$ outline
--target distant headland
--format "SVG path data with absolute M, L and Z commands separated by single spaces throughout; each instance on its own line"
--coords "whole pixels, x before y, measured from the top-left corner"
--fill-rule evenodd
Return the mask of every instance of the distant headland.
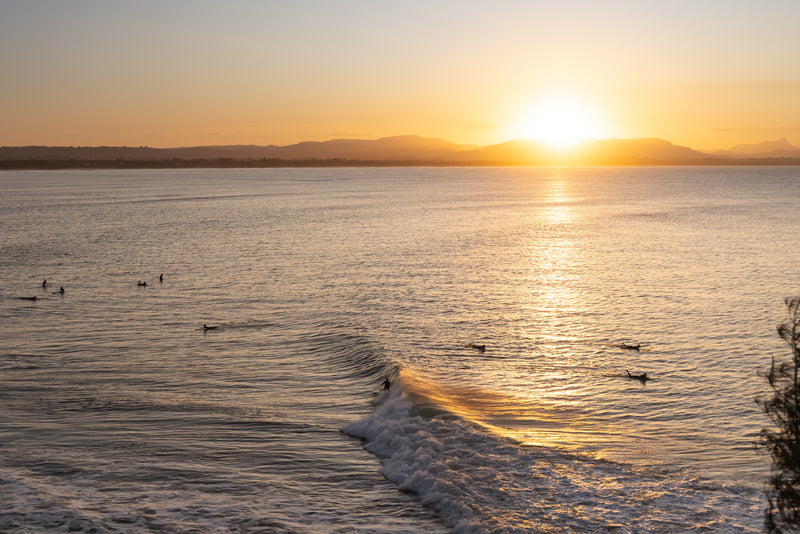
M 740 145 L 729 150 L 706 153 L 655 138 L 623 139 L 590 139 L 570 149 L 554 149 L 533 140 L 522 138 L 484 147 L 456 144 L 445 140 L 406 135 L 371 140 L 341 139 L 319 142 L 305 142 L 284 146 L 266 146 L 242 145 L 171 148 L 131 147 L 52 147 L 42 146 L 0 147 L 0 169 L 82 169 L 221 168 L 373 166 L 537 166 L 550 165 L 601 166 L 699 165 L 800 165 L 800 148 L 783 139 L 752 145 Z

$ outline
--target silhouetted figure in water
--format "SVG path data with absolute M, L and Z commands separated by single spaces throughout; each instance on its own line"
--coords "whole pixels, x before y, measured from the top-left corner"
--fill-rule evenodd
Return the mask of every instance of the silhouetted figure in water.
M 35 301 L 37 300 L 37 296 L 32 296 L 34 297 L 17 297 L 21 300 L 26 300 Z
M 47 280 L 45 280 L 47 279 L 43 280 L 42 284 L 42 288 L 46 288 L 48 284 L 47 285 Z
M 144 282 L 140 281 L 136 284 L 141 287 L 146 287 L 148 285 L 146 281 Z
M 62 287 L 64 286 L 61 286 L 58 292 L 59 294 L 63 295 L 65 292 L 64 288 Z
M 482 352 L 485 352 L 486 348 L 485 343 L 484 345 L 480 345 L 472 343 L 471 343 L 466 346 L 466 347 L 478 350 Z
M 627 370 L 625 370 L 629 379 L 637 379 L 644 383 L 649 380 L 652 380 L 652 378 L 648 377 L 646 373 L 643 373 L 639 375 L 632 374 Z
M 159 277 L 159 282 L 162 283 L 163 283 L 163 273 L 161 273 Z
M 639 351 L 641 344 L 633 345 L 622 343 L 619 347 L 625 350 L 632 350 Z
M 206 331 L 210 330 L 214 330 L 218 328 L 218 326 L 208 326 L 208 325 L 204 323 L 203 326 L 203 330 Z
M 389 390 L 391 385 L 391 383 L 387 377 L 384 381 L 383 384 L 383 389 L 385 390 Z

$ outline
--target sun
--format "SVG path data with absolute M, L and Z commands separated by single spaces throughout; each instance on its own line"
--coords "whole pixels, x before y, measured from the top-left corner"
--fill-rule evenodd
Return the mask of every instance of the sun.
M 578 99 L 560 96 L 544 100 L 533 106 L 523 117 L 517 129 L 522 136 L 539 141 L 551 147 L 559 149 L 566 149 L 571 148 L 588 139 L 607 137 L 607 132 L 598 114 L 591 109 L 586 103 Z

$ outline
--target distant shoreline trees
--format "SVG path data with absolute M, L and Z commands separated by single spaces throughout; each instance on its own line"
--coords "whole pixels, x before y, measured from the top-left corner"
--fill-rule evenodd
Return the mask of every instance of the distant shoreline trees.
M 485 167 L 540 166 L 536 164 L 497 160 L 452 161 L 444 160 L 369 160 L 336 158 L 314 159 L 284 159 L 276 158 L 242 159 L 219 157 L 220 158 L 189 159 L 173 158 L 157 160 L 123 159 L 34 159 L 0 160 L 0 170 L 62 170 L 83 169 L 87 170 L 104 169 L 182 169 L 205 168 L 308 168 L 331 167 Z M 800 166 L 800 158 L 781 158 L 725 160 L 710 158 L 699 160 L 655 160 L 644 158 L 628 158 L 596 161 L 588 163 L 576 163 L 580 165 L 603 166 L 786 166 Z
M 773 357 L 769 371 L 763 374 L 769 385 L 771 392 L 769 397 L 757 399 L 757 402 L 773 424 L 772 428 L 762 429 L 759 440 L 756 446 L 767 450 L 772 458 L 771 474 L 766 491 L 769 505 L 765 511 L 765 530 L 771 533 L 800 532 L 800 312 L 800 296 L 784 300 L 788 310 L 789 319 L 778 327 L 778 334 L 791 347 L 792 355 L 791 360 L 777 363 Z

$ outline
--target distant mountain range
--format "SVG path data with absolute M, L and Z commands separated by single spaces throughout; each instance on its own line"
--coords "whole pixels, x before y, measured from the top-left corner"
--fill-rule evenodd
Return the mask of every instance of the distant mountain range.
M 715 152 L 715 154 L 728 157 L 739 158 L 745 157 L 748 158 L 754 157 L 761 158 L 796 158 L 800 157 L 800 147 L 792 145 L 785 137 L 775 141 L 768 141 L 756 144 L 750 144 L 738 145 L 728 150 L 723 150 Z
M 41 146 L 0 147 L 0 168 L 143 167 L 178 167 L 380 165 L 545 165 L 557 164 L 578 165 L 719 165 L 742 164 L 785 164 L 800 165 L 800 148 L 789 143 L 785 138 L 753 145 L 740 145 L 729 150 L 705 153 L 655 138 L 589 140 L 575 148 L 556 151 L 530 139 L 517 139 L 499 144 L 482 147 L 455 144 L 444 140 L 407 135 L 370 140 L 342 139 L 320 142 L 303 142 L 286 146 L 257 146 L 253 145 L 207 146 L 163 149 L 146 147 L 50 147 Z

